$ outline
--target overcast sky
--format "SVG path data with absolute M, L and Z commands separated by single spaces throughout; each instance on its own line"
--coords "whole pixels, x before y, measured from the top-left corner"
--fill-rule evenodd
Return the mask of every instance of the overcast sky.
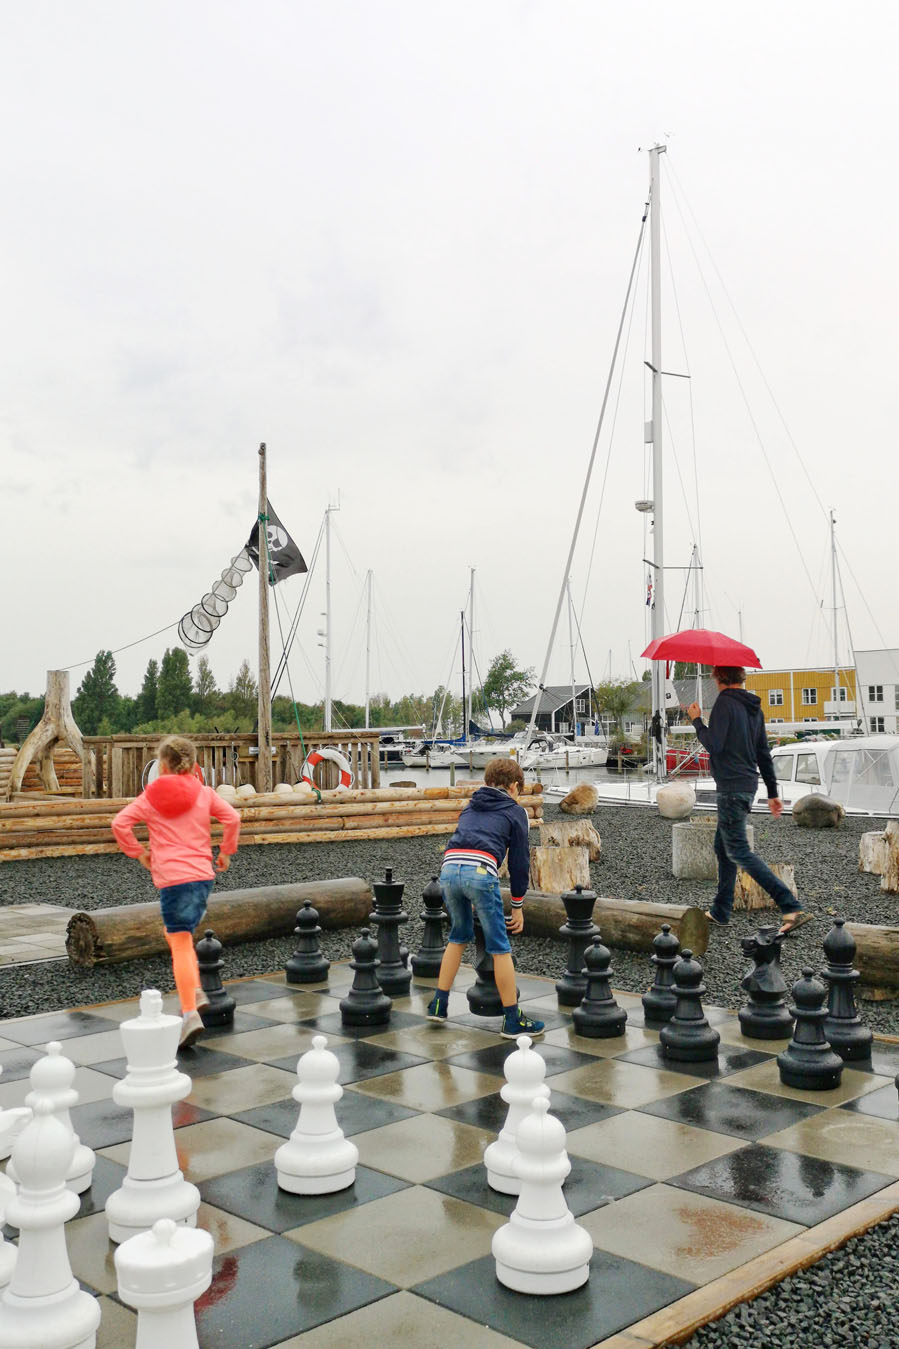
M 476 568 L 475 649 L 482 671 L 501 648 L 541 668 L 602 398 L 648 185 L 647 146 L 663 140 L 664 368 L 692 378 L 666 381 L 666 563 L 684 568 L 699 538 L 704 566 L 703 625 L 746 636 L 767 667 L 832 660 L 828 514 L 835 508 L 850 623 L 856 647 L 896 646 L 897 451 L 892 403 L 899 254 L 895 243 L 895 3 L 611 3 L 565 0 L 209 0 L 4 0 L 0 7 L 0 106 L 5 124 L 0 225 L 3 636 L 0 687 L 42 692 L 46 669 L 73 666 L 178 622 L 243 545 L 256 514 L 258 442 L 268 443 L 270 500 L 303 551 L 311 555 L 325 506 L 340 499 L 332 547 L 335 696 L 364 697 L 363 576 L 375 573 L 371 688 L 396 695 L 460 681 L 452 651 L 472 567 Z M 571 584 L 593 677 L 630 675 L 647 640 L 645 521 L 633 507 L 648 491 L 645 450 L 646 265 L 643 260 L 620 383 L 616 380 L 575 562 Z M 247 655 L 256 666 L 256 594 L 245 584 L 207 650 L 222 686 Z M 291 669 L 297 698 L 321 698 L 324 567 L 317 569 Z M 175 628 L 116 655 L 120 689 L 135 693 L 148 660 L 176 641 Z M 681 618 L 685 574 L 667 573 L 666 630 L 692 622 L 692 594 Z M 569 677 L 565 613 L 548 678 Z M 298 602 L 300 580 L 277 587 L 286 615 Z

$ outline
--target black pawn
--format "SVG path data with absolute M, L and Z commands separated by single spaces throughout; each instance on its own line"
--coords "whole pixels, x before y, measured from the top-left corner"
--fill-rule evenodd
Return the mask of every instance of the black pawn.
M 295 952 L 287 961 L 285 966 L 287 983 L 308 983 L 321 982 L 327 978 L 330 962 L 322 953 L 319 938 L 322 930 L 318 924 L 319 914 L 307 898 L 297 914 L 294 935 L 298 938 Z
M 786 1085 L 803 1090 L 829 1090 L 839 1086 L 843 1069 L 843 1061 L 831 1048 L 826 1039 L 823 1024 L 827 1014 L 825 1006 L 826 990 L 824 984 L 813 977 L 813 970 L 807 966 L 802 973 L 803 977 L 793 985 L 792 994 L 795 1005 L 791 1010 L 796 1020 L 793 1036 L 788 1046 L 777 1058 L 781 1081 Z
M 703 967 L 690 950 L 685 949 L 674 968 L 674 989 L 676 1004 L 674 1016 L 659 1032 L 663 1057 L 676 1061 L 702 1061 L 716 1059 L 721 1035 L 709 1025 L 700 1000 L 707 990 L 702 981 Z
M 399 927 L 408 922 L 408 916 L 402 910 L 404 883 L 393 881 L 392 869 L 386 868 L 384 882 L 373 882 L 374 911 L 368 918 L 377 928 L 378 981 L 384 992 L 394 997 L 402 997 L 408 995 L 413 973 L 407 967 L 408 952 L 401 948 L 399 938 Z
M 389 1024 L 392 1001 L 382 990 L 377 979 L 377 947 L 368 929 L 364 929 L 352 946 L 353 958 L 349 966 L 355 971 L 353 984 L 347 996 L 339 1002 L 339 1006 L 343 1025 L 350 1028 Z
M 573 1012 L 573 1021 L 578 1035 L 591 1038 L 610 1038 L 624 1034 L 627 1017 L 626 1011 L 618 1006 L 611 992 L 610 984 L 611 964 L 611 951 L 601 942 L 601 936 L 598 932 L 584 955 L 586 991 L 583 1001 Z
M 465 991 L 471 1013 L 483 1017 L 497 1017 L 503 1014 L 502 998 L 496 985 L 492 954 L 487 954 L 484 933 L 476 913 L 474 919 L 475 953 L 475 963 L 476 981 Z M 516 986 L 516 1001 L 520 992 Z
M 822 972 L 829 988 L 827 1014 L 824 1024 L 824 1034 L 834 1051 L 845 1061 L 867 1060 L 871 1056 L 873 1037 L 871 1030 L 862 1024 L 855 1003 L 854 984 L 861 977 L 853 965 L 857 949 L 855 940 L 844 926 L 844 919 L 838 918 L 822 944 L 828 962 Z
M 743 1035 L 749 1038 L 764 1039 L 776 1039 L 790 1036 L 793 1029 L 793 1019 L 785 1000 L 787 988 L 780 966 L 783 938 L 775 926 L 767 926 L 758 930 L 755 936 L 741 939 L 741 948 L 744 954 L 752 958 L 754 964 L 741 981 L 741 987 L 749 993 L 748 1003 L 737 1013 Z
M 641 997 L 646 1021 L 658 1024 L 668 1022 L 674 1014 L 676 1007 L 676 996 L 674 992 L 674 969 L 678 961 L 680 951 L 678 939 L 672 933 L 669 925 L 663 924 L 659 933 L 653 940 L 653 953 L 651 961 L 656 970 L 652 987 Z
M 596 899 L 595 891 L 577 884 L 574 889 L 563 894 L 561 898 L 566 910 L 567 921 L 559 930 L 562 937 L 568 940 L 567 967 L 555 986 L 559 1005 L 575 1007 L 581 1003 L 587 991 L 587 978 L 584 968 L 585 955 L 598 931 L 592 920 L 592 914 Z
M 426 978 L 438 977 L 445 947 L 444 936 L 444 925 L 448 919 L 443 906 L 442 890 L 436 876 L 432 876 L 431 880 L 422 893 L 423 907 L 423 929 L 422 942 L 418 953 L 411 958 L 412 971 L 417 977 Z
M 223 987 L 221 976 L 223 964 L 221 958 L 222 944 L 215 936 L 213 930 L 207 929 L 204 936 L 196 945 L 196 952 L 200 976 L 201 987 L 209 999 L 208 1005 L 198 1009 L 203 1025 L 209 1027 L 233 1024 L 236 1001 Z

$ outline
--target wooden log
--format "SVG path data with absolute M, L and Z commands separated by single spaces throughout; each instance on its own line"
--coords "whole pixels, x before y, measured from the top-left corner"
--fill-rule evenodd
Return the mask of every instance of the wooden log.
M 601 851 L 601 840 L 595 828 L 587 819 L 569 819 L 551 824 L 543 824 L 540 828 L 540 845 L 544 847 L 554 846 L 558 847 L 575 846 L 582 846 L 587 848 L 590 861 L 598 861 Z
M 698 955 L 704 954 L 708 946 L 709 922 L 702 908 L 644 901 L 630 901 L 601 897 L 596 900 L 592 917 L 600 930 L 604 942 L 611 947 L 652 953 L 652 940 L 666 922 L 680 942 L 682 949 L 689 949 Z M 524 934 L 545 937 L 558 937 L 560 927 L 567 921 L 564 905 L 558 896 L 529 890 L 524 903 Z M 503 895 L 506 912 L 510 911 L 510 893 L 504 890 Z M 651 968 L 647 964 L 647 984 L 651 978 Z
M 584 847 L 537 846 L 531 849 L 530 864 L 530 886 L 534 889 L 557 895 L 572 889 L 579 884 L 589 888 L 590 881 L 588 849 Z
M 899 927 L 850 923 L 846 922 L 844 930 L 851 934 L 857 945 L 855 965 L 859 971 L 861 990 L 865 996 L 873 1000 L 883 997 L 896 998 L 899 994 Z
M 206 914 L 193 935 L 201 936 L 206 927 L 211 927 L 225 944 L 293 933 L 297 912 L 308 898 L 317 910 L 321 926 L 328 929 L 363 924 L 372 908 L 372 895 L 368 882 L 352 877 L 224 892 L 210 897 Z M 67 926 L 66 947 L 71 963 L 87 968 L 99 963 L 111 963 L 162 953 L 168 949 L 157 902 L 138 904 L 74 913 Z
M 884 833 L 884 841 L 885 853 L 881 884 L 881 890 L 891 893 L 899 893 L 899 822 L 891 820 L 887 823 Z
M 734 894 L 734 908 L 738 910 L 750 911 L 766 908 L 777 908 L 773 899 L 743 868 L 738 868 Z M 770 870 L 784 882 L 797 899 L 798 893 L 795 877 L 795 867 L 793 863 L 770 863 Z
M 884 832 L 879 830 L 864 833 L 859 840 L 859 871 L 882 876 L 887 855 L 886 837 Z

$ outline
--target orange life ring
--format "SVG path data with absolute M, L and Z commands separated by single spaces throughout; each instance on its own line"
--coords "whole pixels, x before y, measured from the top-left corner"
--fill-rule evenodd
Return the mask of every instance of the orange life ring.
M 300 780 L 317 789 L 317 785 L 314 779 L 314 770 L 317 764 L 323 761 L 328 761 L 336 764 L 340 772 L 339 788 L 349 788 L 353 781 L 353 777 L 348 760 L 337 750 L 326 747 L 319 750 L 314 750 L 308 754 L 301 770 Z

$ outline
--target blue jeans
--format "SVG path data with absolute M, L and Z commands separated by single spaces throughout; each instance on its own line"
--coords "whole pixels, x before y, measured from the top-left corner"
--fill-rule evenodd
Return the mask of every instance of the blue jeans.
M 468 864 L 444 863 L 440 875 L 440 882 L 445 906 L 452 920 L 448 942 L 464 945 L 474 940 L 473 910 L 476 909 L 485 938 L 486 951 L 492 955 L 512 952 L 506 927 L 499 882 L 486 868 Z
M 193 932 L 201 920 L 206 909 L 208 898 L 214 887 L 214 880 L 200 880 L 161 888 L 159 892 L 163 921 L 167 932 Z
M 738 867 L 742 867 L 773 899 L 783 914 L 799 911 L 801 907 L 790 890 L 749 847 L 746 830 L 746 825 L 753 799 L 751 794 L 717 792 L 717 826 L 713 842 L 718 864 L 718 883 L 716 895 L 709 911 L 716 921 L 723 924 L 729 922 L 733 906 L 735 885 Z

